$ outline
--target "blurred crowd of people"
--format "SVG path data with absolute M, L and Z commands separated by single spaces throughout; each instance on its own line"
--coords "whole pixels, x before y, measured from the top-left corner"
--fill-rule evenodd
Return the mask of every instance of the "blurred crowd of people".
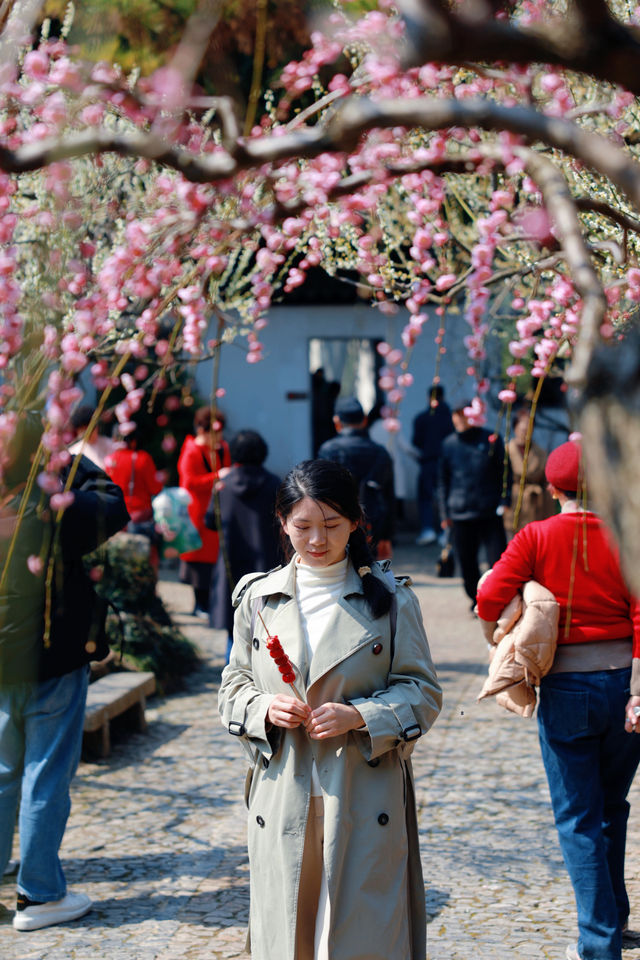
M 628 793 L 640 756 L 640 702 L 640 606 L 630 592 L 608 533 L 588 505 L 580 443 L 568 441 L 548 453 L 534 441 L 530 407 L 515 408 L 506 446 L 498 433 L 474 424 L 469 397 L 447 403 L 441 383 L 427 392 L 427 407 L 414 419 L 411 443 L 383 429 L 379 407 L 367 414 L 356 396 L 332 398 L 331 422 L 314 458 L 294 466 L 282 480 L 267 469 L 268 443 L 255 429 L 241 429 L 226 440 L 224 413 L 207 405 L 198 409 L 177 458 L 177 476 L 197 545 L 179 552 L 181 580 L 193 589 L 193 614 L 227 635 L 227 666 L 223 672 L 219 704 L 222 722 L 248 748 L 253 764 L 247 784 L 250 836 L 251 932 L 264 956 L 324 960 L 336 936 L 347 953 L 357 941 L 369 957 L 424 956 L 425 917 L 415 809 L 407 790 L 413 741 L 427 732 L 440 710 L 441 695 L 418 604 L 406 578 L 394 576 L 390 564 L 396 527 L 410 498 L 402 463 L 407 456 L 417 461 L 417 545 L 452 547 L 472 611 L 484 621 L 497 663 L 508 672 L 500 703 L 523 713 L 515 689 L 533 682 L 540 688 L 539 735 L 559 840 L 577 901 L 579 939 L 566 951 L 567 960 L 618 960 L 630 909 L 623 876 Z M 5 484 L 13 482 L 0 517 L 0 539 L 8 583 L 0 604 L 0 874 L 9 860 L 17 809 L 21 847 L 14 928 L 27 931 L 78 918 L 92 907 L 87 895 L 68 890 L 58 854 L 69 811 L 69 787 L 79 759 L 90 661 L 105 655 L 104 617 L 81 558 L 121 529 L 147 537 L 156 568 L 162 534 L 153 508 L 170 475 L 158 468 L 133 423 L 112 439 L 99 433 L 96 410 L 82 405 L 73 413 L 75 465 L 64 470 L 72 493 L 58 531 L 37 490 L 20 503 L 23 482 L 43 430 L 39 416 L 28 420 L 6 453 Z M 535 659 L 542 647 L 525 609 L 532 585 L 545 602 L 552 646 L 544 666 Z M 505 610 L 521 595 L 517 641 L 497 629 Z M 275 935 L 263 894 L 275 885 L 283 893 L 280 921 Z M 363 863 L 380 897 L 370 900 L 350 878 Z M 511 672 L 528 641 L 525 677 Z M 364 812 L 355 827 L 349 819 L 354 808 Z M 400 901 L 402 922 L 390 922 Z M 11 534 L 19 512 L 21 537 Z M 480 579 L 481 561 L 491 568 Z
M 357 397 L 340 395 L 339 384 L 318 384 L 315 378 L 313 432 L 316 456 L 347 466 L 357 483 L 371 545 L 377 559 L 391 558 L 398 525 L 416 525 L 416 545 L 438 544 L 451 558 L 450 573 L 459 568 L 470 603 L 474 603 L 482 558 L 492 566 L 516 531 L 529 522 L 551 516 L 555 510 L 543 476 L 547 453 L 533 440 L 530 407 L 526 403 L 514 410 L 506 450 L 500 435 L 474 425 L 467 419 L 470 397 L 458 397 L 449 405 L 442 384 L 436 381 L 428 388 L 426 408 L 413 419 L 410 442 L 401 431 L 387 431 L 379 402 L 367 414 Z M 248 428 L 225 440 L 225 413 L 205 405 L 195 411 L 192 430 L 185 438 L 177 458 L 178 484 L 190 494 L 189 514 L 201 545 L 180 555 L 180 579 L 193 588 L 193 615 L 231 633 L 230 590 L 243 573 L 267 562 L 275 564 L 281 557 L 273 518 L 273 504 L 278 478 L 263 468 L 269 451 L 265 439 Z M 93 422 L 94 408 L 83 404 L 74 412 L 73 423 L 78 438 L 69 450 L 82 453 L 104 470 L 122 490 L 130 517 L 127 531 L 146 535 L 151 542 L 151 559 L 157 569 L 159 539 L 151 502 L 168 481 L 168 471 L 159 471 L 135 428 L 123 436 L 106 437 Z M 417 473 L 414 490 L 410 480 Z

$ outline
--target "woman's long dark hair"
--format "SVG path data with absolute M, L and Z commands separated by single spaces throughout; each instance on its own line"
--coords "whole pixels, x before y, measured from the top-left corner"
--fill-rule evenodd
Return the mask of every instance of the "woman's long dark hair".
M 276 497 L 276 512 L 281 521 L 286 521 L 294 506 L 306 497 L 327 504 L 348 520 L 359 524 L 350 536 L 348 543 L 351 562 L 361 577 L 364 595 L 374 617 L 380 617 L 389 612 L 393 596 L 381 580 L 370 572 L 374 559 L 369 548 L 366 536 L 361 524 L 363 518 L 356 481 L 350 471 L 340 464 L 324 459 L 303 461 L 291 470 L 282 482 Z

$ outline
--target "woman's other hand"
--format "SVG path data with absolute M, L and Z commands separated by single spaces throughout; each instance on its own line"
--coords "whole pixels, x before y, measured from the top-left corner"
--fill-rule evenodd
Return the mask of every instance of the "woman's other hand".
M 267 714 L 267 719 L 274 725 L 280 727 L 293 729 L 306 722 L 311 713 L 309 705 L 304 703 L 295 697 L 287 695 L 276 695 L 270 705 Z
M 362 728 L 365 724 L 362 716 L 356 708 L 349 704 L 328 702 L 311 711 L 305 725 L 309 736 L 314 739 L 325 739 L 341 735 L 351 730 Z
M 628 701 L 625 708 L 625 730 L 630 733 L 640 733 L 640 696 L 631 696 Z

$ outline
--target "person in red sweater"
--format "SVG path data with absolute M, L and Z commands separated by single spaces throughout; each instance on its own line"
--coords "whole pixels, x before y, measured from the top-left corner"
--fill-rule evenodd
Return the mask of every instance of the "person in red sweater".
M 222 438 L 224 418 L 221 412 L 216 410 L 215 419 L 209 406 L 198 409 L 194 416 L 195 435 L 186 435 L 178 460 L 178 471 L 180 486 L 188 491 L 192 498 L 189 507 L 189 515 L 202 540 L 202 546 L 198 549 L 181 555 L 180 580 L 193 586 L 195 601 L 193 615 L 203 619 L 209 620 L 209 594 L 212 571 L 218 555 L 218 532 L 205 527 L 204 518 L 211 496 L 214 482 L 223 468 L 232 466 L 228 445 Z
M 640 713 L 640 605 L 626 585 L 613 539 L 597 516 L 583 507 L 584 485 L 580 444 L 570 441 L 551 451 L 545 469 L 551 495 L 560 502 L 561 513 L 545 520 L 531 522 L 518 532 L 478 590 L 477 611 L 481 619 L 494 622 L 515 593 L 529 580 L 536 580 L 554 594 L 560 605 L 558 645 L 551 671 L 541 680 L 538 716 L 539 738 L 559 840 L 576 899 L 579 936 L 577 944 L 567 947 L 567 960 L 621 960 L 622 934 L 628 922 L 629 904 L 624 878 L 624 857 L 629 806 L 626 797 L 640 760 L 640 725 L 636 710 Z

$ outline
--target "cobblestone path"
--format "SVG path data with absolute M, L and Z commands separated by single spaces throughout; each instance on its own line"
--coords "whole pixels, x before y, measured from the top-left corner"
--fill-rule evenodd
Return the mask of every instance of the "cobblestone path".
M 180 626 L 200 645 L 203 667 L 189 677 L 182 692 L 149 701 L 147 734 L 126 734 L 115 742 L 112 755 L 104 761 L 81 764 L 73 789 L 73 807 L 62 850 L 69 886 L 85 891 L 96 901 L 93 910 L 80 921 L 31 933 L 16 933 L 11 925 L 15 885 L 7 879 L 0 888 L 0 959 L 9 960 L 210 960 L 243 956 L 248 903 L 248 869 L 242 789 L 246 767 L 243 753 L 218 723 L 216 697 L 224 651 L 224 635 L 207 629 L 189 617 L 191 591 L 167 578 L 160 587 Z M 534 720 L 522 720 L 487 702 L 475 703 L 486 667 L 485 644 L 458 579 L 440 581 L 433 576 L 435 550 L 406 544 L 398 549 L 394 567 L 413 576 L 445 695 L 444 711 L 430 734 L 418 743 L 414 758 L 428 914 L 428 960 L 486 960 L 542 958 L 563 960 L 567 943 L 576 940 L 574 903 L 553 828 Z M 627 868 L 634 926 L 640 927 L 640 783 L 633 786 Z M 624 951 L 624 960 L 640 960 L 640 947 Z

